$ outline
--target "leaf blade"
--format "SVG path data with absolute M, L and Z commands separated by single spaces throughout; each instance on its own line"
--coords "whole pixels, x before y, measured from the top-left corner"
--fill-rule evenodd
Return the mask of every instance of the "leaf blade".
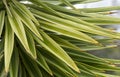
M 5 17 L 5 11 L 1 11 L 0 14 L 0 38 L 2 33 L 3 30 Z
M 10 76 L 13 77 L 18 77 L 19 64 L 19 56 L 17 48 L 15 46 L 15 49 L 14 49 L 12 58 L 10 68 Z
M 9 68 L 12 55 L 14 44 L 14 32 L 13 32 L 11 27 L 10 26 L 9 22 L 6 20 L 6 24 L 5 28 L 6 26 L 5 34 L 5 38 L 4 49 L 4 53 L 5 57 L 4 55 L 5 61 L 5 71 L 8 72 Z
M 22 44 L 23 46 L 30 55 L 35 58 L 35 56 L 31 53 L 28 43 L 25 30 L 23 25 L 20 19 L 12 8 L 10 8 L 11 12 L 13 16 L 11 17 L 8 12 L 8 19 L 10 23 L 12 29 L 15 33 L 18 38 Z
M 79 72 L 79 70 L 76 65 L 73 61 L 61 47 L 53 40 L 45 33 L 42 31 L 40 31 L 43 37 L 44 41 L 43 42 L 41 41 L 37 38 L 35 38 L 36 41 L 46 49 L 51 53 L 53 54 L 64 62 L 70 67 L 74 70 L 78 72 Z

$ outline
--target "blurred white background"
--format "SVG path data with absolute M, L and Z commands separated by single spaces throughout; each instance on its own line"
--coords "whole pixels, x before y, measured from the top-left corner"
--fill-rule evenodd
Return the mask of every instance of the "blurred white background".
M 120 6 L 120 0 L 103 0 L 101 1 L 92 3 L 80 4 L 74 6 L 77 8 L 88 8 L 101 7 L 114 6 Z M 119 17 L 120 19 L 120 10 L 113 10 L 117 13 L 113 14 L 112 15 L 112 16 Z M 114 25 L 114 28 L 116 28 L 116 31 L 119 32 L 120 32 L 120 25 L 118 26 L 119 25 Z
M 80 8 L 87 7 L 87 8 L 92 7 L 96 7 L 109 6 L 113 6 L 120 5 L 120 0 L 103 0 L 101 1 L 87 4 L 75 5 L 75 6 Z
M 78 5 L 75 5 L 76 8 L 90 8 L 99 7 L 112 6 L 120 6 L 120 0 L 102 0 L 102 1 L 91 3 L 82 4 Z M 117 13 L 113 15 L 115 16 L 118 17 L 120 17 L 120 10 L 116 10 Z
M 120 6 L 120 0 L 103 0 L 101 1 L 92 3 L 79 5 L 74 5 L 78 8 L 90 8 L 99 7 L 112 6 Z M 111 49 L 107 49 L 95 52 L 91 52 L 94 54 L 101 57 L 105 57 L 109 58 L 120 59 L 120 42 L 118 42 L 118 47 L 116 48 Z M 112 15 L 112 16 L 119 17 L 120 19 L 120 10 L 113 10 L 117 13 L 113 14 Z M 120 33 L 120 25 L 113 25 L 108 27 L 114 27 L 118 33 L 119 31 Z M 120 71 L 119 74 L 120 76 Z M 103 53 L 104 53 L 104 54 L 103 55 Z

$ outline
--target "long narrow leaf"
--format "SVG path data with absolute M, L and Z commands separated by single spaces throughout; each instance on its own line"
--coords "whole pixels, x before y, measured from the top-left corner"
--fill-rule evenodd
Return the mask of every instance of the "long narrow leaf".
M 41 39 L 42 39 L 42 38 L 40 34 L 38 31 L 36 26 L 29 17 L 30 16 L 23 16 L 27 13 L 23 13 L 26 11 L 21 12 L 18 7 L 17 9 L 16 6 L 15 7 L 12 3 L 11 5 L 16 13 L 17 13 L 18 16 L 25 25 L 37 36 Z M 37 24 L 37 26 L 38 26 L 38 25 Z
M 9 68 L 10 64 L 13 51 L 14 43 L 14 33 L 12 29 L 8 20 L 6 18 L 6 21 L 5 28 L 6 26 L 5 30 L 6 28 L 5 33 L 5 37 L 4 50 L 5 66 L 5 71 L 8 72 L 9 70 Z
M 80 48 L 73 44 L 68 41 L 56 36 L 51 36 L 55 41 L 63 47 L 64 47 L 76 50 L 81 51 L 82 51 Z
M 76 77 L 75 73 L 63 62 L 61 62 L 61 60 L 53 55 L 52 54 L 50 55 L 51 54 L 47 52 L 43 49 L 41 49 L 45 52 L 41 53 L 46 56 L 44 56 L 49 66 L 50 64 L 51 66 L 50 65 L 50 69 L 52 65 L 53 66 L 54 69 L 54 67 L 60 69 L 62 73 L 63 70 L 63 72 L 71 75 L 71 76 L 75 76 Z M 49 55 L 51 56 L 48 56 Z M 53 73 L 54 73 L 54 72 L 53 71 Z
M 63 35 L 68 36 L 68 37 L 71 37 L 79 40 L 86 41 L 86 42 L 94 43 L 94 44 L 98 44 L 98 42 L 87 35 L 83 33 L 76 30 L 75 30 L 69 27 L 67 27 L 63 25 L 60 25 L 60 24 L 51 24 L 51 23 L 47 23 L 47 22 L 46 23 L 41 21 L 41 23 L 43 23 L 43 25 L 41 25 L 43 29 L 50 30 L 50 31 L 56 32 L 56 33 L 59 33 Z M 59 27 L 59 26 L 61 26 Z M 59 26 L 58 25 L 59 25 Z
M 48 21 L 54 22 L 55 23 L 60 24 L 71 27 L 78 30 L 90 33 L 104 36 L 114 38 L 118 38 L 119 39 L 120 38 L 117 33 L 112 32 L 109 30 L 102 28 L 90 23 L 86 22 L 82 20 L 69 15 L 61 13 L 58 14 L 60 14 L 64 17 L 62 18 L 55 16 L 40 12 L 40 11 L 32 9 L 32 13 L 33 12 L 38 15 L 36 15 L 36 16 Z M 66 19 L 63 19 L 64 18 Z M 69 18 L 71 19 L 68 19 Z M 69 20 L 66 20 L 67 19 Z
M 22 4 L 21 4 L 15 0 L 13 2 L 18 9 L 28 17 L 32 20 L 38 25 L 39 25 L 38 21 L 37 20 L 30 11 L 31 10 L 27 9 L 27 7 Z
M 14 17 L 11 17 L 8 13 L 8 18 L 11 26 L 16 35 L 26 50 L 30 55 L 34 57 L 35 56 L 31 53 L 28 43 L 25 30 L 24 29 L 22 22 L 21 23 L 20 19 L 14 11 L 12 8 L 11 10 Z
M 73 69 L 78 72 L 79 72 L 79 70 L 76 65 L 73 61 L 61 47 L 53 40 L 45 33 L 42 31 L 41 31 L 44 41 L 43 42 L 39 40 L 39 39 L 34 37 L 37 42 L 50 52 L 60 59 Z
M 75 10 L 76 8 L 67 0 L 60 0 L 60 1 L 70 7 Z
M 120 6 L 110 6 L 112 7 L 108 6 L 110 7 L 105 7 L 93 8 L 88 8 L 80 9 L 78 10 L 90 13 L 95 12 L 93 13 L 98 12 L 102 12 L 114 10 L 119 10 L 120 8 Z
M 28 44 L 32 54 L 33 54 L 35 58 L 37 58 L 37 54 L 36 53 L 35 43 L 34 40 L 31 34 L 28 31 L 25 32 L 27 33 L 27 40 L 28 40 Z M 26 29 L 27 30 L 27 29 Z
M 19 56 L 17 48 L 15 46 L 14 51 L 12 57 L 10 68 L 10 76 L 13 77 L 18 77 L 18 73 L 19 69 L 18 70 L 19 66 Z
M 53 74 L 47 63 L 44 58 L 38 50 L 37 56 L 38 55 L 37 61 L 40 66 L 51 75 L 53 75 Z
M 3 30 L 5 18 L 5 11 L 0 11 L 0 38 L 2 33 Z

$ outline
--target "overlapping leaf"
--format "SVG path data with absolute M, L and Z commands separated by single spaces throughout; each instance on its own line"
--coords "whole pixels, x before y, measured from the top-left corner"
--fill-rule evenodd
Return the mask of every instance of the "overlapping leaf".
M 53 75 L 52 71 L 51 70 L 47 64 L 46 60 L 44 59 L 43 55 L 40 55 L 42 54 L 38 51 L 37 55 L 38 55 L 37 61 L 39 65 L 51 75 Z
M 6 18 L 6 20 L 5 24 L 6 22 L 5 27 L 5 39 L 4 48 L 4 52 L 5 66 L 5 71 L 8 72 L 10 64 L 13 51 L 14 45 L 14 33 L 12 29 L 8 20 Z
M 41 12 L 36 10 L 32 10 L 36 15 L 38 17 L 47 21 L 53 22 L 59 24 L 63 24 L 61 25 L 72 27 L 74 29 L 75 29 L 86 32 L 99 35 L 105 36 L 113 38 L 120 38 L 117 33 L 111 32 L 110 30 L 104 29 L 95 25 L 84 21 L 78 18 L 76 18 L 72 16 L 65 14 L 57 12 L 59 13 L 57 14 L 61 14 L 63 18 L 61 18 L 51 15 L 44 13 Z M 66 19 L 63 19 L 64 18 Z M 67 19 L 69 20 L 66 20 Z
M 79 72 L 79 70 L 76 65 L 73 61 L 61 47 L 53 40 L 45 33 L 42 31 L 40 31 L 42 34 L 44 41 L 40 41 L 38 38 L 34 37 L 37 42 L 50 52 L 60 59 L 73 69 L 78 72 Z
M 27 27 L 37 36 L 41 39 L 42 39 L 42 38 L 37 29 L 35 25 L 32 21 L 32 20 L 38 25 L 39 25 L 38 21 L 37 21 L 30 11 L 23 5 L 19 3 L 14 3 L 17 5 L 11 4 L 13 8 L 14 7 L 15 12 L 19 15 L 17 16 L 20 17 L 20 18 Z M 25 15 L 27 16 L 24 16 Z
M 11 58 L 10 71 L 10 76 L 13 77 L 18 77 L 18 72 L 19 74 L 18 70 L 19 72 L 19 54 L 17 48 L 15 46 L 15 49 L 13 53 L 12 60 Z
M 53 77 L 51 76 L 60 77 L 118 77 L 114 75 L 104 74 L 102 74 L 106 71 L 119 71 L 120 69 L 120 68 L 115 65 L 120 64 L 119 60 L 108 59 L 102 58 L 97 57 L 89 53 L 88 53 L 84 51 L 94 50 L 98 50 L 102 49 L 115 47 L 117 46 L 115 42 L 113 42 L 117 39 L 120 39 L 120 34 L 112 30 L 101 27 L 97 25 L 116 24 L 120 24 L 120 18 L 116 18 L 107 15 L 113 13 L 108 11 L 112 10 L 118 10 L 120 6 L 110 7 L 109 7 L 77 9 L 74 5 L 75 4 L 90 3 L 90 2 L 101 1 L 99 0 L 17 0 L 19 1 L 13 0 L 1 0 L 0 3 L 0 59 L 0 77 L 8 76 L 13 77 Z M 72 8 L 67 10 L 66 6 Z M 99 37 L 101 38 L 103 39 L 99 39 Z M 10 69 L 9 71 L 9 67 L 10 65 Z M 27 1 L 27 3 L 24 2 Z M 4 20 L 6 19 L 7 21 Z
M 10 25 L 18 38 L 19 38 L 20 41 L 26 50 L 31 56 L 35 57 L 32 53 L 32 52 L 29 47 L 26 35 L 26 32 L 25 32 L 23 24 L 20 19 L 16 12 L 11 8 L 12 9 L 10 9 L 13 16 L 12 18 L 8 13 L 8 17 L 10 24 Z

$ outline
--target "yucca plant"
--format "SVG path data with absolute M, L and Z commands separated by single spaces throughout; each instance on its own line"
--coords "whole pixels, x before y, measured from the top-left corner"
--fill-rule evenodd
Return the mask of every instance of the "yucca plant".
M 120 71 L 120 68 L 116 66 L 120 63 L 120 61 L 111 59 L 100 58 L 89 53 L 87 51 L 97 50 L 114 47 L 118 46 L 114 43 L 115 40 L 119 40 L 120 38 L 120 33 L 116 32 L 115 31 L 108 28 L 103 28 L 102 24 L 103 25 L 120 24 L 120 18 L 117 18 L 107 15 L 112 13 L 111 10 L 116 10 L 120 9 L 120 6 L 95 8 L 84 8 L 78 9 L 72 5 L 77 4 L 95 2 L 101 0 L 1 0 L 0 3 L 0 77 L 120 77 L 115 75 L 106 74 L 106 71 Z M 66 7 L 71 7 L 71 9 L 67 9 Z

